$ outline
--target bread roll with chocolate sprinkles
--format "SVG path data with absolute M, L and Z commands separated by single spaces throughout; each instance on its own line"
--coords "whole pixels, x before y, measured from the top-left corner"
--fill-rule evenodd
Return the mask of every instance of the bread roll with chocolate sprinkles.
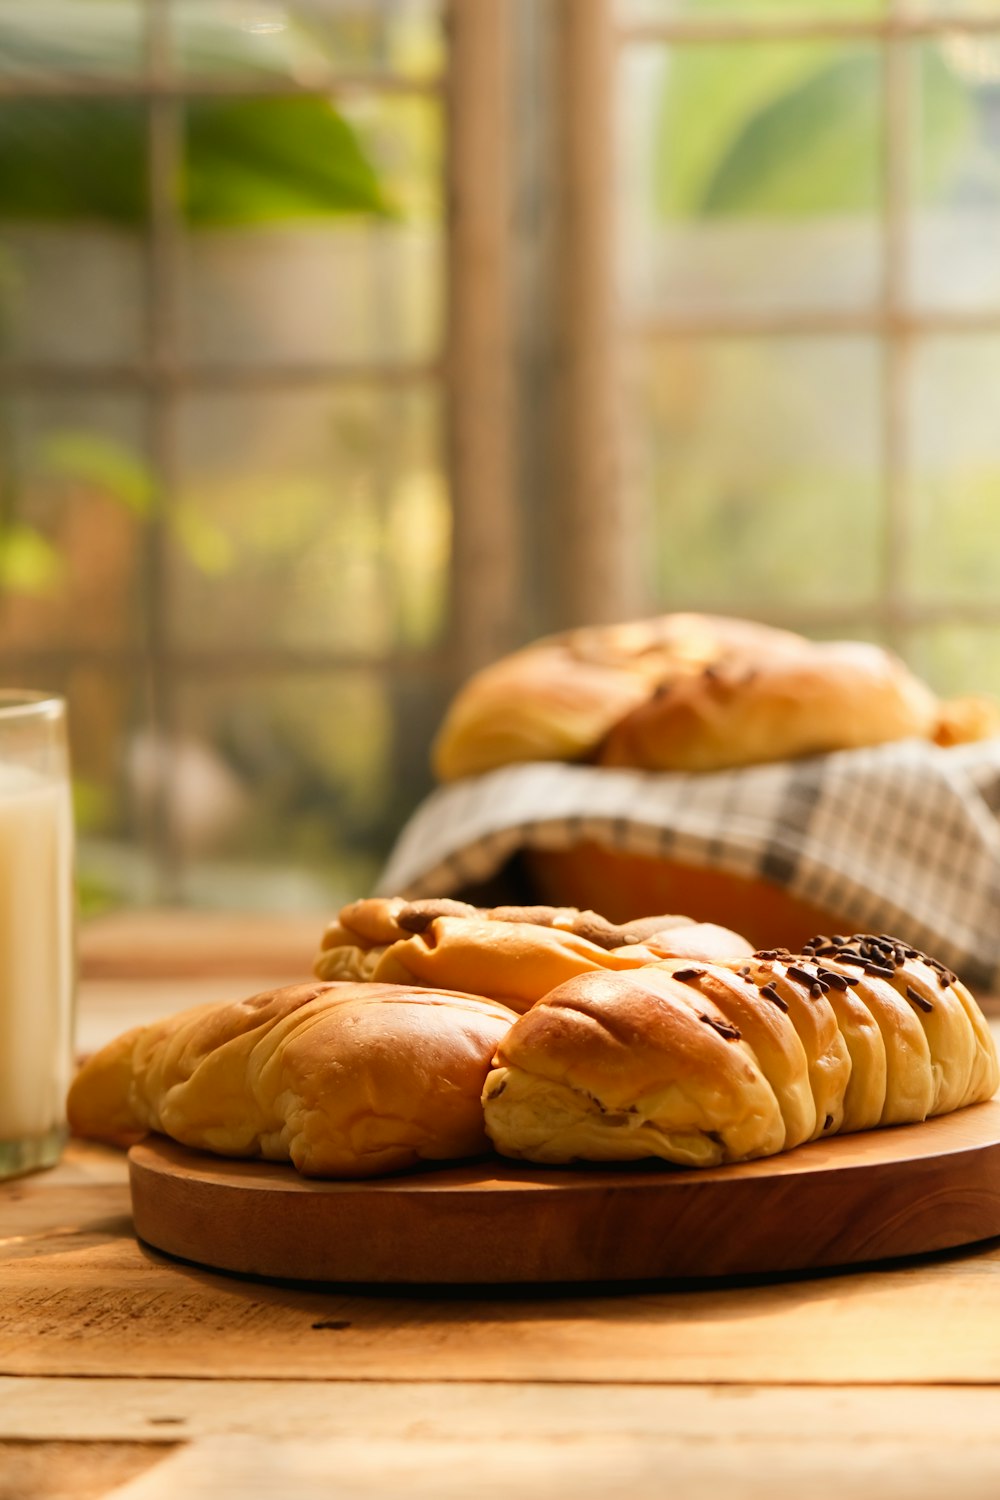
M 858 996 L 852 983 L 848 979 L 838 986 L 832 966 L 803 963 L 790 965 L 793 973 L 805 975 L 811 996 L 814 986 L 825 987 L 824 998 L 832 1010 L 849 1057 L 850 1071 L 842 1103 L 842 1114 L 837 1128 L 841 1132 L 851 1132 L 876 1126 L 881 1123 L 886 1093 L 887 1051 L 882 1032 L 871 1011 Z
M 1000 1080 L 993 1038 L 973 997 L 944 966 L 890 937 L 817 938 L 800 956 L 769 950 L 742 964 L 686 964 L 673 961 L 627 974 L 607 974 L 564 984 L 517 1021 L 498 1049 L 483 1095 L 487 1132 L 502 1154 L 541 1162 L 634 1160 L 645 1154 L 686 1166 L 745 1160 L 840 1132 L 914 1122 L 992 1097 Z M 781 1129 L 763 1108 L 762 1079 L 774 1097 Z
M 314 971 L 320 979 L 422 985 L 487 996 L 522 1012 L 552 988 L 574 975 L 597 969 L 628 970 L 672 956 L 725 960 L 748 955 L 753 949 L 739 934 L 713 924 L 697 924 L 681 916 L 662 915 L 616 927 L 594 912 L 548 907 L 505 907 L 481 909 L 456 901 L 369 898 L 344 908 L 324 935 Z
M 588 973 L 558 988 L 517 1023 L 499 1049 L 483 1095 L 487 1131 L 500 1153 L 539 1162 L 626 1161 L 656 1156 L 687 1166 L 707 1166 L 776 1153 L 783 1148 L 786 1132 L 777 1098 L 750 1046 L 709 997 L 696 997 L 665 968 L 644 968 L 629 976 Z
M 912 1118 L 921 1101 L 927 1101 L 926 1115 L 942 1114 L 993 1094 L 998 1083 L 996 1051 L 985 1018 L 971 994 L 944 965 L 893 939 L 860 933 L 849 939 L 828 939 L 809 945 L 829 968 L 858 979 L 856 990 L 879 1024 L 890 1061 L 886 1103 L 880 1124 L 901 1123 Z

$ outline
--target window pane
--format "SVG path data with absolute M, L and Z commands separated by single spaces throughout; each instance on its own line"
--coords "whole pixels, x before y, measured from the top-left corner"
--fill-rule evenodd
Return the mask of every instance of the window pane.
M 66 653 L 79 646 L 120 647 L 142 639 L 141 568 L 144 525 L 155 510 L 155 488 L 145 456 L 143 406 L 137 399 L 81 396 L 0 398 L 0 482 L 8 506 L 0 529 L 0 649 L 5 657 L 40 650 Z
M 183 860 L 182 896 L 197 905 L 327 911 L 368 890 L 403 818 L 428 788 L 427 745 L 443 698 L 437 685 L 424 679 L 395 684 L 360 671 L 271 677 L 258 675 L 189 683 L 178 696 L 179 735 L 172 747 L 172 825 Z
M 914 476 L 914 519 L 912 545 L 912 586 L 920 598 L 997 600 L 1000 575 L 1000 422 L 997 417 L 997 393 L 1000 388 L 1000 337 L 930 338 L 917 346 L 914 365 L 911 417 Z
M 139 72 L 143 62 L 143 17 L 141 0 L 0 0 L 0 72 L 8 81 L 49 80 L 61 75 L 76 78 L 117 78 Z
M 436 102 L 390 97 L 354 99 L 349 111 L 340 112 L 326 99 L 222 99 L 194 101 L 187 106 L 187 213 L 190 230 L 183 243 L 180 346 L 192 361 L 252 363 L 429 359 L 437 354 L 443 333 L 443 241 L 441 227 L 441 119 Z
M 634 446 L 640 458 L 639 480 L 650 529 L 651 598 L 662 607 L 712 608 L 730 612 L 857 604 L 873 597 L 880 569 L 879 356 L 874 342 L 846 339 L 671 341 L 638 362 L 627 408 L 635 414 Z
M 944 625 L 913 632 L 907 651 L 908 659 L 941 694 L 954 695 L 987 693 L 1000 697 L 1000 627 L 985 627 L 962 625 Z
M 913 50 L 914 79 L 918 87 L 915 146 L 918 207 L 913 238 L 913 295 L 919 306 L 972 309 L 1000 306 L 1000 134 L 997 129 L 997 100 L 1000 87 L 1000 32 L 994 37 L 955 32 Z
M 445 617 L 451 515 L 440 462 L 438 395 L 428 390 L 376 390 L 370 388 L 257 396 L 205 396 L 191 399 L 183 408 L 180 438 L 183 494 L 172 521 L 172 596 L 175 642 L 184 647 L 294 648 L 371 654 L 428 647 L 440 637 Z
M 208 74 L 252 78 L 282 74 L 303 85 L 334 72 L 381 70 L 417 79 L 438 75 L 443 67 L 443 32 L 441 22 L 441 0 L 380 0 L 376 6 L 369 0 L 265 0 L 249 5 L 231 0 L 172 0 L 172 37 L 178 66 L 192 76 Z
M 746 310 L 834 309 L 870 304 L 878 289 L 880 246 L 876 212 L 880 199 L 879 157 L 881 136 L 880 59 L 875 46 L 780 42 L 664 47 L 637 44 L 624 50 L 620 76 L 621 286 L 632 317 Z
M 143 234 L 146 198 L 145 179 L 146 117 L 138 101 L 22 99 L 0 101 L 0 356 L 90 364 L 135 359 L 143 340 Z
M 958 17 L 970 16 L 997 17 L 997 0 L 905 0 L 909 14 L 915 17 L 939 18 L 946 21 Z
M 758 20 L 773 22 L 784 19 L 788 21 L 818 17 L 878 17 L 885 14 L 887 0 L 616 0 L 618 16 L 624 24 L 655 24 L 682 18 L 693 21 L 708 20 L 721 17 L 736 18 L 745 23 Z

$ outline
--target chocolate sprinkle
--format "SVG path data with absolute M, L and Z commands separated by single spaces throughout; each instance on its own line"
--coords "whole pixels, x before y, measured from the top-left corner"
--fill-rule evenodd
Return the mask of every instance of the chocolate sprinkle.
M 673 971 L 671 977 L 677 980 L 682 981 L 700 978 L 704 976 L 705 970 L 698 968 L 686 968 Z
M 821 980 L 817 979 L 812 983 L 810 990 L 810 996 L 815 999 L 823 998 L 829 991 L 829 986 Z
M 821 968 L 818 968 L 818 978 L 823 982 L 827 983 L 831 987 L 839 991 L 846 991 L 849 987 L 850 981 L 845 977 L 836 972 Z M 857 983 L 856 979 L 852 982 Z
M 833 1122 L 833 1116 L 828 1114 L 825 1119 L 823 1129 L 828 1130 L 832 1126 Z
M 810 973 L 806 970 L 793 965 L 788 965 L 786 970 L 788 977 L 798 981 L 809 987 L 816 981 L 816 975 Z
M 912 986 L 907 984 L 906 991 L 907 997 L 921 1010 L 928 1013 L 934 1010 L 933 1004 L 929 1001 Z
M 734 1026 L 727 1022 L 717 1020 L 705 1014 L 699 1014 L 698 1018 L 711 1027 L 726 1040 L 736 1040 L 741 1039 L 741 1032 Z
M 759 994 L 766 998 L 778 1007 L 783 1013 L 788 1013 L 789 1008 L 788 1005 L 781 996 L 772 982 L 759 989 Z

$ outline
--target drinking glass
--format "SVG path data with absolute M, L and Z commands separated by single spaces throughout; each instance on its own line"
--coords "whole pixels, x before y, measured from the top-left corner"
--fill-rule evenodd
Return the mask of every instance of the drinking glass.
M 73 828 L 65 706 L 61 698 L 47 694 L 0 690 L 0 1179 L 57 1163 L 65 1140 L 65 1101 L 72 1068 L 75 976 L 74 927 Z

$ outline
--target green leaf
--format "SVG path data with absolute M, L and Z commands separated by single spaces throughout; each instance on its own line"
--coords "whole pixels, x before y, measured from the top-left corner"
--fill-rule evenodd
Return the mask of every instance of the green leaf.
M 96 432 L 65 429 L 52 434 L 42 443 L 40 453 L 41 467 L 50 474 L 88 484 L 121 504 L 128 510 L 141 517 L 149 516 L 155 508 L 155 484 L 150 470 L 123 446 Z
M 874 208 L 878 202 L 880 121 L 879 61 L 869 49 L 841 58 L 758 111 L 719 162 L 705 184 L 699 208 L 704 216 L 757 213 L 793 216 Z
M 57 585 L 63 573 L 63 562 L 58 552 L 40 532 L 24 523 L 7 524 L 0 532 L 0 593 L 41 596 L 51 593 Z
M 656 200 L 663 216 L 687 218 L 697 213 L 704 199 L 706 185 L 755 116 L 828 64 L 833 54 L 829 48 L 797 43 L 775 43 L 764 46 L 705 45 L 672 52 L 665 70 L 657 130 Z
M 188 220 L 197 225 L 223 225 L 349 213 L 387 214 L 389 210 L 373 166 L 363 152 L 353 130 L 328 101 L 314 97 L 265 100 L 194 100 L 188 104 L 188 126 L 182 199 Z
M 657 200 L 664 217 L 763 216 L 786 217 L 871 211 L 879 200 L 882 145 L 882 88 L 880 56 L 874 48 L 791 43 L 695 48 L 677 55 L 667 76 L 660 123 Z M 933 193 L 970 132 L 971 105 L 966 93 L 935 48 L 921 48 L 914 82 L 918 87 L 922 119 L 920 173 L 915 188 L 922 197 Z
M 185 102 L 182 179 L 171 186 L 190 223 L 202 226 L 256 223 L 279 219 L 391 213 L 376 171 L 355 131 L 328 98 L 296 97 L 191 99 Z M 148 107 L 139 96 L 124 99 L 10 98 L 0 102 L 0 219 L 40 222 L 97 221 L 134 229 L 147 220 Z M 34 0 L 11 7 L 0 6 L 0 50 L 6 71 L 36 76 L 80 73 L 86 76 L 127 76 L 141 61 L 134 9 L 115 0 Z M 236 77 L 249 73 L 294 81 L 308 74 L 308 66 L 331 61 L 292 19 L 262 52 L 259 38 L 209 11 L 187 5 L 178 15 L 175 39 L 183 61 Z
M 122 226 L 139 226 L 146 218 L 144 111 L 137 100 L 53 100 L 22 98 L 0 103 L 0 219 L 37 221 L 96 220 Z
M 176 502 L 170 514 L 171 530 L 178 545 L 197 569 L 208 576 L 224 576 L 232 571 L 236 561 L 234 547 L 230 536 L 194 503 Z

